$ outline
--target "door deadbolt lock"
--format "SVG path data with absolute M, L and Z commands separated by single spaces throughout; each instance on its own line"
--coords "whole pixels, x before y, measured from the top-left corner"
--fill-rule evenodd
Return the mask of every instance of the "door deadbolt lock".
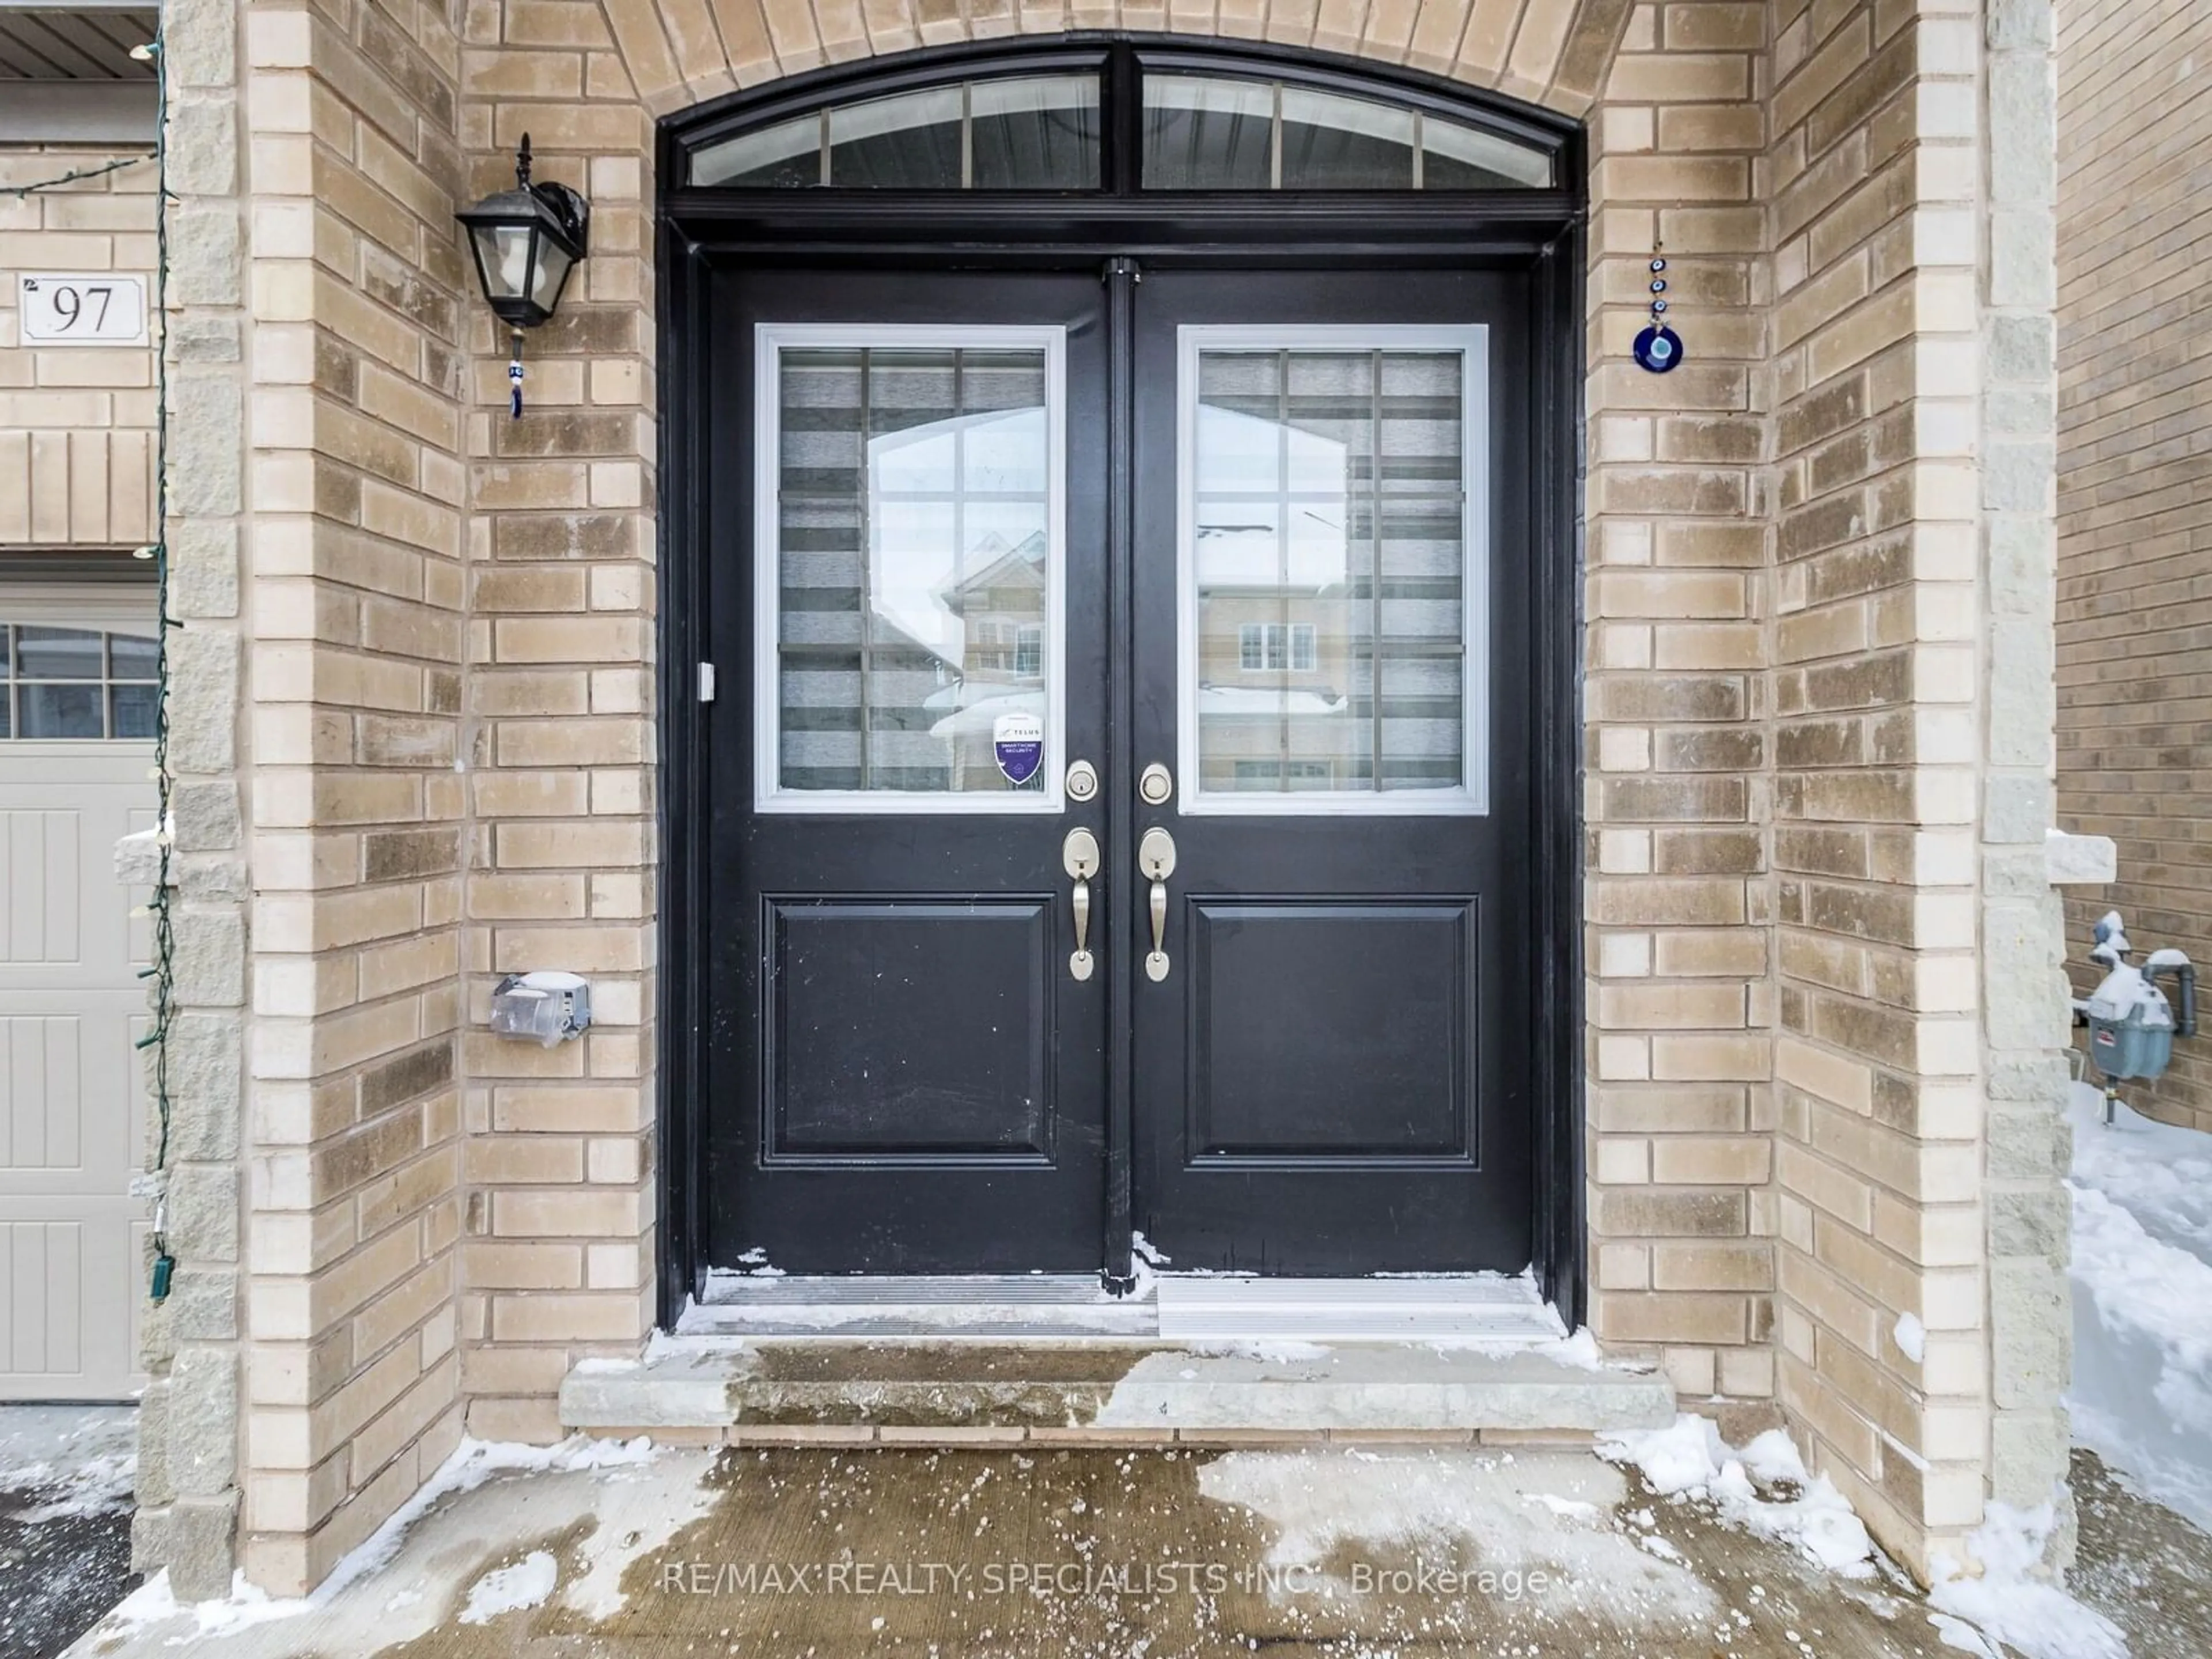
M 1156 826 L 1146 830 L 1140 842 L 1138 860 L 1140 872 L 1149 880 L 1149 910 L 1153 948 L 1145 959 L 1145 972 L 1154 982 L 1164 981 L 1170 973 L 1170 959 L 1164 950 L 1168 905 L 1167 879 L 1176 868 L 1176 854 L 1173 838 L 1166 830 Z
M 1098 788 L 1097 772 L 1090 762 L 1079 759 L 1072 763 L 1067 768 L 1065 779 L 1065 793 L 1069 800 L 1080 803 L 1091 800 L 1097 795 Z
M 1094 833 L 1088 828 L 1078 827 L 1070 830 L 1063 842 L 1063 866 L 1073 883 L 1072 905 L 1075 934 L 1075 948 L 1069 959 L 1070 975 L 1078 981 L 1088 981 L 1095 969 L 1095 959 L 1087 945 L 1091 908 L 1091 878 L 1097 873 L 1102 860 L 1099 844 Z
M 1146 804 L 1156 806 L 1166 804 L 1173 794 L 1172 775 L 1165 765 L 1155 763 L 1147 766 L 1140 775 L 1138 786 L 1139 796 Z

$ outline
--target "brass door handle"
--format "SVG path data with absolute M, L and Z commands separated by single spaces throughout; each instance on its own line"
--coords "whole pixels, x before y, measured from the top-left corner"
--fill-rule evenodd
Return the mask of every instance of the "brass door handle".
M 1097 837 L 1088 828 L 1078 827 L 1069 831 L 1063 842 L 1063 866 L 1073 881 L 1073 902 L 1076 948 L 1068 960 L 1071 976 L 1078 981 L 1088 981 L 1094 970 L 1095 957 L 1086 946 L 1091 901 L 1090 878 L 1098 872 L 1102 858 Z
M 1139 870 L 1150 880 L 1149 905 L 1153 948 L 1145 960 L 1146 975 L 1157 983 L 1167 978 L 1170 962 L 1164 949 L 1168 908 L 1167 879 L 1176 868 L 1176 856 L 1173 839 L 1167 830 L 1157 826 L 1145 831 L 1139 850 Z

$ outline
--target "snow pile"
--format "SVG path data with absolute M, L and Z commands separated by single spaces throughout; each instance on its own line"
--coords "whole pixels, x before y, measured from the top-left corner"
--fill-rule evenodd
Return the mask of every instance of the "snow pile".
M 2068 1116 L 2073 1130 L 2072 1179 L 2081 1186 L 2097 1188 L 2126 1208 L 2154 1238 L 2212 1261 L 2212 1134 L 2157 1122 L 2118 1104 L 2112 1127 L 2102 1123 L 2103 1096 L 2093 1085 L 2075 1085 Z
M 1909 1311 L 1899 1315 L 1893 1328 L 1893 1339 L 1901 1353 L 1917 1364 L 1924 1362 L 1927 1332 L 1923 1322 Z
M 442 1499 L 476 1489 L 499 1474 L 604 1470 L 651 1462 L 655 1450 L 643 1437 L 628 1443 L 588 1439 L 580 1434 L 551 1447 L 464 1440 L 424 1486 L 335 1567 L 325 1581 L 306 1597 L 274 1599 L 236 1573 L 229 1597 L 198 1603 L 179 1603 L 171 1590 L 166 1570 L 154 1576 L 115 1607 L 100 1628 L 103 1634 L 118 1633 L 181 1617 L 191 1616 L 201 1638 L 216 1636 L 326 1607 L 348 1587 L 389 1565 L 410 1529 Z
M 551 1595 L 557 1584 L 558 1571 L 554 1557 L 547 1551 L 532 1551 L 521 1562 L 488 1572 L 476 1582 L 459 1617 L 461 1625 L 479 1625 L 503 1614 L 541 1606 Z
M 1970 1577 L 1948 1556 L 1935 1559 L 1930 1619 L 1948 1644 L 1986 1659 L 2003 1659 L 1996 1644 L 2005 1644 L 2026 1659 L 2129 1659 L 2128 1644 L 2115 1626 L 2054 1584 L 2036 1576 L 2055 1522 L 2054 1506 L 2049 1502 L 2027 1512 L 1995 1501 L 1987 1505 L 1984 1524 L 1967 1540 L 1970 1553 L 1983 1566 L 1980 1577 Z
M 1757 1535 L 1791 1545 L 1809 1559 L 1848 1578 L 1871 1578 L 1875 1573 L 1873 1541 L 1847 1502 L 1826 1476 L 1810 1477 L 1787 1434 L 1778 1429 L 1761 1434 L 1741 1449 L 1728 1447 L 1713 1421 L 1684 1413 L 1667 1429 L 1600 1437 L 1598 1455 L 1615 1462 L 1636 1466 L 1660 1495 L 1675 1500 L 1708 1503 L 1722 1520 Z M 1796 1496 L 1769 1495 L 1759 1488 L 1796 1487 Z
M 2074 1101 L 2073 1255 L 2075 1367 L 2068 1399 L 2075 1437 L 2147 1493 L 2202 1527 L 2212 1527 L 2212 1143 L 2200 1133 L 2154 1123 L 2121 1108 L 2109 1129 L 2101 1122 L 2101 1096 L 2082 1085 Z

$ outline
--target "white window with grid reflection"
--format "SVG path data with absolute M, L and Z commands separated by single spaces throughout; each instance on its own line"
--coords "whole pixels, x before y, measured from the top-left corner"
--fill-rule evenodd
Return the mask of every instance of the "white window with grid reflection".
M 1064 331 L 1053 327 L 768 325 L 758 326 L 756 396 L 756 806 L 764 811 L 807 813 L 1013 813 L 1060 811 L 1065 766 L 1065 469 Z M 994 732 L 1006 716 L 1035 718 L 1044 732 L 1043 764 L 1020 786 L 1000 771 Z
M 129 632 L 12 620 L 0 625 L 0 741 L 92 741 L 151 739 L 155 735 L 158 708 L 157 642 L 151 630 Z
M 1179 739 L 1182 811 L 1197 814 L 1480 814 L 1487 810 L 1486 331 L 1481 326 L 1187 326 L 1179 330 Z

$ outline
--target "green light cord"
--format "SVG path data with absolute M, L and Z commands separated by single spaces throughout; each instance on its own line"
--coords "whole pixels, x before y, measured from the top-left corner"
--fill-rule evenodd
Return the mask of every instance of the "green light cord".
M 21 200 L 38 193 L 60 189 L 76 183 L 101 177 L 130 167 L 159 161 L 161 140 L 158 133 L 155 149 L 145 155 L 127 156 L 25 185 L 0 186 L 0 191 Z M 157 88 L 157 106 L 161 94 Z

